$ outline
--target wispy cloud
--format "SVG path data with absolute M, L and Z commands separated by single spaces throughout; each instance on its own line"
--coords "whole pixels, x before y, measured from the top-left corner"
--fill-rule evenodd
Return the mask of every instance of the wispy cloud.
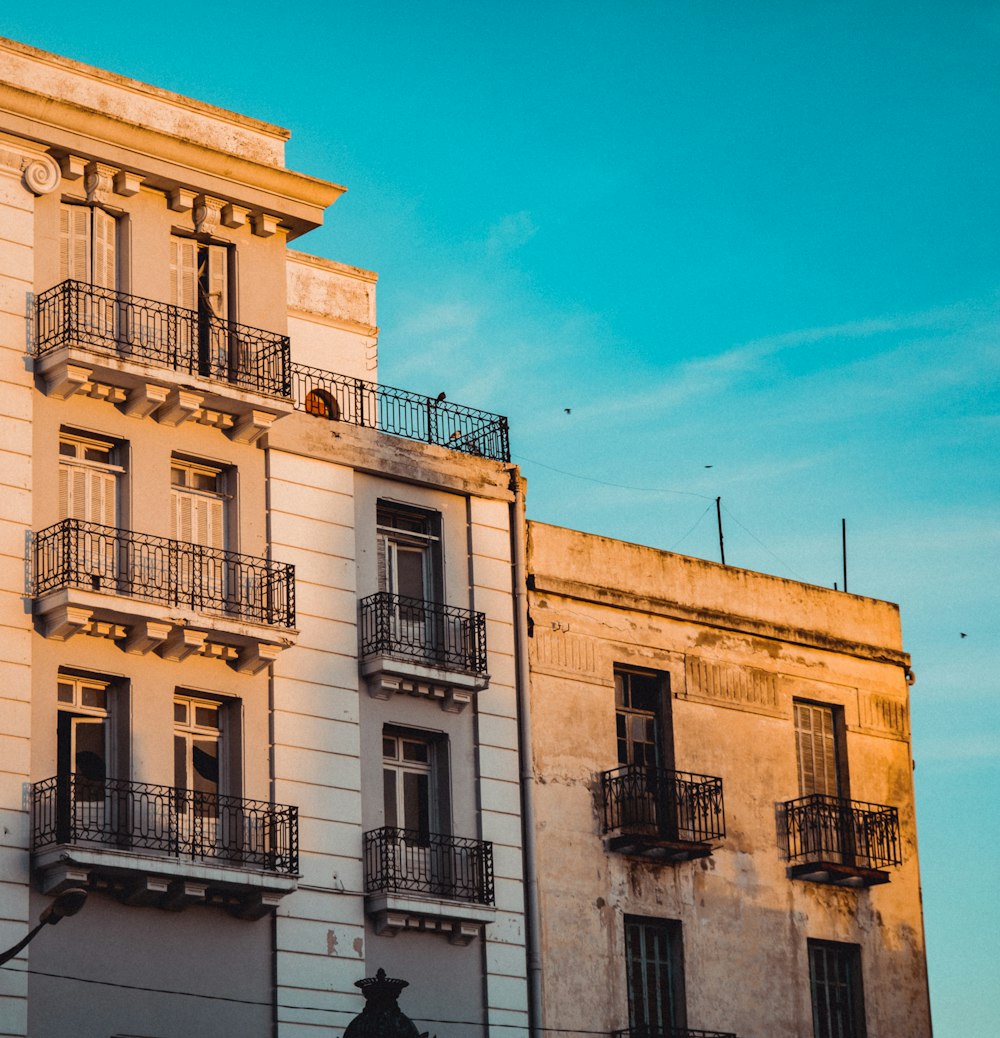
M 487 256 L 493 259 L 506 256 L 523 246 L 535 236 L 538 230 L 529 211 L 523 210 L 505 215 L 490 227 L 487 234 L 485 246 Z

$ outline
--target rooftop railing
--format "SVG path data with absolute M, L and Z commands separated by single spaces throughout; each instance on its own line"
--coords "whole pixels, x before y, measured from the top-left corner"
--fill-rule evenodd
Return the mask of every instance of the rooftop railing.
M 626 765 L 601 774 L 604 832 L 619 832 L 689 843 L 702 843 L 723 838 L 725 834 L 724 808 L 722 782 L 719 778 L 638 765 Z
M 317 417 L 372 428 L 394 436 L 434 444 L 465 453 L 504 462 L 510 462 L 508 421 L 505 417 L 438 398 L 426 397 L 404 390 L 293 363 L 292 368 L 295 407 Z
M 870 870 L 881 870 L 901 864 L 901 851 L 898 814 L 897 808 L 820 794 L 812 794 L 784 803 L 785 834 L 791 865 L 823 863 Z
M 34 538 L 34 585 L 36 595 L 63 588 L 103 592 L 175 606 L 186 606 L 203 613 L 286 628 L 295 627 L 294 567 L 289 564 L 68 518 L 37 533 Z
M 196 311 L 68 279 L 36 297 L 36 354 L 43 355 L 62 346 L 78 346 L 117 358 L 181 372 L 248 391 L 289 398 L 292 392 L 289 337 L 220 318 L 206 311 Z
M 108 846 L 128 851 L 151 851 L 178 859 L 215 862 L 292 875 L 298 872 L 298 807 L 173 787 L 68 774 L 33 783 L 31 799 L 32 851 L 63 844 Z
M 487 905 L 494 904 L 493 846 L 491 842 L 385 826 L 365 833 L 365 880 L 367 893 L 382 892 L 391 893 L 404 892 Z
M 362 659 L 380 655 L 479 674 L 487 673 L 486 628 L 485 613 L 437 604 L 384 592 L 378 592 L 360 601 L 360 650 Z

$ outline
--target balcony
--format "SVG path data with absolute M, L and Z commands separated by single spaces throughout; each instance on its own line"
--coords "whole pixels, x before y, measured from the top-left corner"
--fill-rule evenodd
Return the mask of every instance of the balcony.
M 374 917 L 376 932 L 392 934 L 405 929 L 432 930 L 446 934 L 452 943 L 468 944 L 494 916 L 493 848 L 490 842 L 388 827 L 365 832 L 364 849 L 366 911 Z
M 241 671 L 259 672 L 293 641 L 295 617 L 294 568 L 288 564 L 68 518 L 35 534 L 33 542 L 35 612 L 47 637 L 63 641 L 82 630 L 121 641 L 128 652 L 143 654 L 154 650 L 166 658 L 178 660 L 197 652 L 221 657 Z
M 611 1038 L 737 1038 L 737 1034 L 730 1032 L 722 1032 L 683 1028 L 654 1028 L 646 1026 L 627 1028 L 612 1032 Z
M 503 462 L 510 462 L 508 421 L 506 417 L 436 398 L 421 396 L 408 391 L 340 375 L 303 365 L 292 364 L 295 407 L 321 418 L 372 428 L 393 436 L 434 444 L 464 453 Z
M 837 885 L 863 887 L 889 882 L 888 867 L 901 865 L 901 850 L 897 808 L 819 794 L 813 794 L 785 803 L 782 807 L 784 833 L 792 877 Z
M 443 708 L 457 712 L 471 701 L 471 695 L 488 687 L 485 615 L 480 612 L 437 604 L 380 591 L 363 599 L 359 606 L 361 669 L 373 697 L 388 698 L 397 692 L 439 699 Z
M 152 414 L 162 423 L 173 427 L 188 419 L 222 428 L 237 442 L 253 442 L 279 417 L 292 411 L 289 337 L 195 311 L 68 279 L 39 295 L 35 301 L 36 323 L 35 371 L 44 379 L 48 395 L 63 399 L 77 392 L 118 403 L 127 414 L 140 417 Z
M 32 865 L 45 893 L 54 894 L 69 886 L 86 885 L 107 889 L 129 904 L 152 904 L 177 910 L 196 903 L 221 903 L 241 917 L 257 918 L 273 910 L 282 897 L 296 888 L 298 865 L 298 808 L 253 800 L 128 781 L 64 775 L 33 784 L 31 795 Z
M 637 765 L 628 765 L 601 774 L 601 792 L 603 816 L 603 831 L 608 837 L 608 849 L 653 860 L 680 861 L 709 856 L 713 849 L 712 843 L 725 837 L 725 828 L 722 780 L 718 778 Z

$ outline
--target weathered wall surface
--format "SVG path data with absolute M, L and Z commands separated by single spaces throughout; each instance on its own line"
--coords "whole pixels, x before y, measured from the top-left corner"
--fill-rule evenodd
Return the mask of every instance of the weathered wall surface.
M 531 708 L 542 922 L 545 1026 L 610 1031 L 628 1024 L 623 924 L 625 914 L 681 921 L 688 1026 L 781 1038 L 812 1034 L 807 938 L 860 945 L 869 1036 L 929 1035 L 909 737 L 906 667 L 895 606 L 534 523 L 529 525 Z M 645 667 L 669 675 L 675 769 L 723 779 L 727 834 L 709 858 L 676 864 L 656 863 L 606 850 L 601 830 L 599 775 L 616 767 L 614 666 Z M 904 861 L 885 885 L 855 890 L 789 878 L 779 836 L 778 805 L 799 795 L 792 710 L 793 698 L 828 704 L 843 709 L 851 798 L 899 807 Z

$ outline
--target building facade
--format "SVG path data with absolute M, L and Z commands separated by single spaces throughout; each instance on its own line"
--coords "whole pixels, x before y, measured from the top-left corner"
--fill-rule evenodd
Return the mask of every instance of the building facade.
M 886 603 L 538 523 L 529 523 L 528 549 L 534 824 L 540 901 L 544 1026 L 564 1034 L 740 1036 L 744 1038 L 886 1038 L 930 1035 L 908 720 L 909 657 L 902 651 L 897 607 Z
M 504 418 L 378 384 L 374 274 L 288 249 L 344 190 L 284 167 L 284 130 L 5 40 L 0 43 L 0 461 L 3 579 L 0 948 L 12 945 L 59 891 L 83 887 L 89 900 L 75 919 L 43 933 L 0 974 L 0 1035 L 295 1035 L 343 1029 L 363 1005 L 354 982 L 381 967 L 413 983 L 403 1007 L 441 1036 L 522 1032 L 526 1017 L 520 804 L 518 786 L 511 517 L 518 513 Z

